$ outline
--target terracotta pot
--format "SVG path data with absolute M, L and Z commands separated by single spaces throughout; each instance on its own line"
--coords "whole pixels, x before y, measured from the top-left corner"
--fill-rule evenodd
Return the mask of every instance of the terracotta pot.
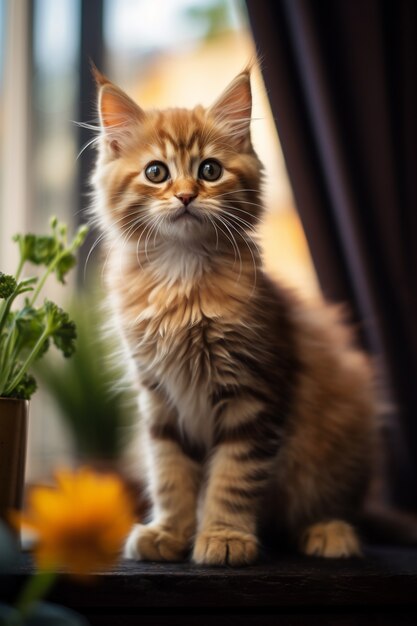
M 7 515 L 10 509 L 21 509 L 23 497 L 25 470 L 27 442 L 28 420 L 28 401 L 24 400 L 5 398 L 0 398 L 0 518 L 8 522 Z

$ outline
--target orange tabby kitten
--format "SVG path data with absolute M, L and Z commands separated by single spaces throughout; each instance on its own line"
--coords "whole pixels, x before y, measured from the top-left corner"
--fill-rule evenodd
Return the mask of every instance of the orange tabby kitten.
M 211 108 L 176 109 L 144 111 L 123 92 L 97 72 L 101 129 L 94 177 L 95 209 L 107 246 L 106 277 L 117 322 L 138 380 L 142 442 L 136 455 L 146 455 L 149 492 L 154 509 L 151 522 L 134 526 L 125 546 L 128 558 L 178 561 L 191 550 L 195 563 L 241 565 L 257 559 L 260 528 L 266 524 L 285 529 L 304 554 L 332 557 L 359 555 L 361 545 L 351 523 L 360 507 L 367 484 L 372 446 L 374 405 L 370 370 L 366 357 L 353 346 L 350 332 L 343 326 L 335 310 L 323 304 L 311 309 L 266 276 L 253 235 L 262 213 L 260 190 L 262 168 L 250 138 L 251 96 L 249 71 L 239 74 Z

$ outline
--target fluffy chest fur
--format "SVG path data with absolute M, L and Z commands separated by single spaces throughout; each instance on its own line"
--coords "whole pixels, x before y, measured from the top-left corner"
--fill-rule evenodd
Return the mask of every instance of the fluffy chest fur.
M 243 273 L 237 281 L 235 269 L 226 263 L 221 266 L 214 263 L 209 258 L 187 253 L 183 250 L 165 257 L 162 250 L 155 261 L 151 261 L 144 267 L 135 259 L 125 263 L 122 280 L 117 289 L 117 310 L 132 355 L 143 386 L 160 388 L 177 410 L 181 426 L 192 440 L 209 444 L 212 437 L 213 396 L 219 385 L 235 385 L 238 381 L 240 372 L 232 355 L 244 351 L 250 342 L 255 340 L 256 322 L 250 318 L 248 305 L 254 280 L 251 272 Z

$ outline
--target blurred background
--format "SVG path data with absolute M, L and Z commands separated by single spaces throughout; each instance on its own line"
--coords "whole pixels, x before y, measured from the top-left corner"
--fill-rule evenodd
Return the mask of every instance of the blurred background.
M 233 78 L 256 54 L 245 5 L 241 0 L 105 0 L 0 0 L 0 87 L 1 199 L 0 266 L 3 271 L 13 271 L 16 263 L 16 250 L 10 239 L 16 232 L 45 231 L 50 215 L 56 214 L 73 227 L 86 220 L 85 210 L 88 205 L 88 181 L 94 157 L 88 145 L 91 135 L 74 122 L 97 122 L 88 61 L 89 56 L 111 80 L 120 86 L 144 108 L 151 107 L 209 105 Z M 271 272 L 313 296 L 317 290 L 317 281 L 300 222 L 296 211 L 274 123 L 260 72 L 257 66 L 253 76 L 253 143 L 266 168 L 265 189 L 266 214 L 261 235 L 267 265 Z M 61 409 L 41 387 L 31 401 L 28 479 L 33 482 L 49 474 L 52 468 L 71 459 L 78 452 L 59 415 Z M 72 292 L 82 289 L 85 276 L 90 285 L 100 281 L 100 255 L 98 250 L 90 258 L 84 273 L 84 262 L 97 234 L 93 233 L 84 249 L 78 273 L 65 288 L 50 283 L 48 295 L 67 306 Z
M 15 232 L 44 231 L 52 213 L 73 227 L 85 221 L 88 204 L 88 181 L 94 161 L 90 131 L 75 122 L 96 123 L 95 92 L 89 65 L 90 60 L 144 107 L 209 105 L 237 73 L 257 55 L 263 60 L 253 73 L 253 143 L 266 168 L 265 191 L 266 213 L 261 236 L 267 270 L 314 298 L 321 290 L 328 299 L 347 304 L 360 341 L 377 363 L 382 398 L 388 408 L 381 419 L 392 498 L 404 507 L 417 509 L 417 302 L 416 291 L 417 263 L 417 3 L 413 0 L 273 0 L 71 0 L 0 0 L 0 268 L 7 273 L 16 267 L 16 251 L 11 239 Z M 109 456 L 118 452 L 109 445 L 118 409 L 101 419 L 99 410 L 92 420 L 92 407 L 99 402 L 85 402 L 78 371 L 85 371 L 98 396 L 107 380 L 97 373 L 88 346 L 70 371 L 60 372 L 76 392 L 64 394 L 66 385 L 56 381 L 49 385 L 54 395 L 38 392 L 32 401 L 28 476 L 31 481 L 47 475 L 56 464 L 98 452 L 93 443 L 100 440 Z M 100 284 L 100 255 L 97 249 L 85 263 L 98 234 L 91 232 L 71 284 L 62 289 L 51 284 L 49 295 L 64 305 L 88 283 L 87 293 Z M 91 319 L 85 321 L 85 332 L 90 335 L 92 305 L 86 304 Z M 59 418 L 69 411 L 78 416 L 78 421 Z M 106 422 L 109 429 L 102 440 L 97 434 Z M 95 427 L 88 433 L 80 427 L 87 422 Z

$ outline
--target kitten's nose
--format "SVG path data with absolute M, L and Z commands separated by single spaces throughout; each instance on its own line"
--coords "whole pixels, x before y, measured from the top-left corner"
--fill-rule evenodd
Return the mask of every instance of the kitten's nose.
M 197 194 L 187 193 L 178 193 L 180 194 L 175 194 L 175 198 L 176 197 L 186 206 L 195 198 L 197 197 Z

